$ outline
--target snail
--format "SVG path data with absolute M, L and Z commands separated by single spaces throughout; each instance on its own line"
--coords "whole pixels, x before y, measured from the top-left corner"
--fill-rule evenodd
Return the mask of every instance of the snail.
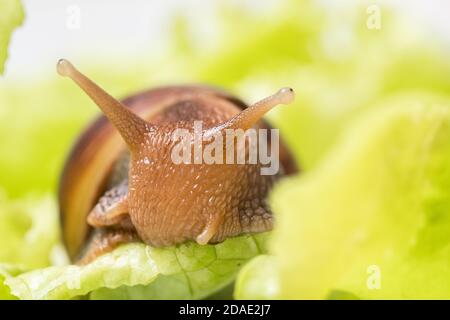
M 175 129 L 183 128 L 190 129 L 194 121 L 203 121 L 203 133 L 222 134 L 226 129 L 271 128 L 260 119 L 265 113 L 278 104 L 288 104 L 294 99 L 293 89 L 285 88 L 249 107 L 240 100 L 218 89 L 205 86 L 172 86 L 153 89 L 128 97 L 121 102 L 115 99 L 80 72 L 68 60 L 60 59 L 57 64 L 57 70 L 60 75 L 71 78 L 99 107 L 104 114 L 85 130 L 74 145 L 64 166 L 59 185 L 59 205 L 63 238 L 70 258 L 74 261 L 89 261 L 123 243 L 140 241 L 156 247 L 176 245 L 188 241 L 194 241 L 200 244 L 218 243 L 237 235 L 271 230 L 273 226 L 273 217 L 266 200 L 267 194 L 280 176 L 295 173 L 297 169 L 292 156 L 281 140 L 279 145 L 280 172 L 275 175 L 260 175 L 260 164 L 205 164 L 187 163 L 175 164 L 171 159 L 171 151 L 175 145 L 171 135 Z

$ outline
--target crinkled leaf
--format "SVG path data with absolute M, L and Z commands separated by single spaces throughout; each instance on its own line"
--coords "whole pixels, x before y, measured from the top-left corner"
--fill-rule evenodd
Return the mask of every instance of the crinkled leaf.
M 12 32 L 17 27 L 22 23 L 24 16 L 23 9 L 21 5 L 20 0 L 2 0 L 0 3 L 0 74 L 2 74 L 4 70 L 4 64 L 7 58 L 7 52 L 8 46 Z
M 141 244 L 131 244 L 122 246 L 108 254 L 101 256 L 91 263 L 84 266 L 74 266 L 51 267 L 22 274 L 16 277 L 7 279 L 5 283 L 11 288 L 11 293 L 22 299 L 70 299 L 90 294 L 92 299 L 174 299 L 201 298 L 220 289 L 232 281 L 240 267 L 247 261 L 264 250 L 266 233 L 252 236 L 243 236 L 229 239 L 220 244 L 201 246 L 194 243 L 188 243 L 168 248 L 154 248 Z
M 133 285 L 149 283 L 155 278 L 158 272 L 155 263 L 149 256 L 143 244 L 134 244 L 121 247 L 109 254 L 100 257 L 90 264 L 83 266 L 70 265 L 68 266 L 58 266 L 41 269 L 22 274 L 17 277 L 7 279 L 5 282 L 11 289 L 12 294 L 22 299 L 68 299 L 85 295 L 97 288 L 105 286 L 114 288 L 121 284 Z
M 124 286 L 114 290 L 103 288 L 91 293 L 91 299 L 199 299 L 207 296 L 219 290 L 231 282 L 242 265 L 255 256 L 265 251 L 267 234 L 256 234 L 252 236 L 243 236 L 229 239 L 222 243 L 215 245 L 200 246 L 193 243 L 186 244 L 173 248 L 156 249 L 148 247 L 150 254 L 156 263 L 160 274 L 151 284 L 132 287 Z

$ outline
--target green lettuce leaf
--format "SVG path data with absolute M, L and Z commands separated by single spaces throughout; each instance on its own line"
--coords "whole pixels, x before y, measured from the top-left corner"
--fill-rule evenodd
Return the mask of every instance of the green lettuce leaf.
M 7 50 L 11 35 L 14 29 L 22 24 L 24 17 L 24 13 L 23 9 L 19 0 L 2 0 L 0 4 L 0 75 L 3 74 L 4 69 L 4 65 L 7 58 Z
M 236 299 L 276 299 L 280 294 L 279 290 L 278 267 L 276 261 L 276 257 L 269 255 L 261 255 L 254 258 L 241 269 L 238 275 L 235 286 L 234 297 Z
M 19 264 L 29 268 L 37 268 L 47 266 L 51 264 L 54 256 L 57 252 L 55 249 L 59 241 L 59 226 L 56 214 L 56 206 L 53 197 L 48 195 L 40 197 L 34 196 L 29 196 L 16 200 L 12 200 L 5 196 L 0 190 L 0 234 L 2 238 L 2 245 L 0 247 L 0 263 Z
M 271 197 L 273 208 L 277 214 L 278 224 L 274 237 L 273 249 L 278 267 L 279 287 L 279 298 L 322 299 L 342 290 L 362 299 L 373 298 L 450 298 L 448 261 L 450 257 L 450 167 L 450 100 L 410 93 L 374 108 L 354 123 L 345 134 L 341 141 L 317 168 L 302 176 L 289 179 L 280 184 Z M 247 285 L 251 287 L 253 283 L 250 277 Z
M 1 263 L 0 266 L 0 300 L 13 300 L 18 299 L 13 295 L 11 294 L 10 289 L 7 285 L 5 285 L 4 281 L 8 278 L 19 275 L 19 274 L 24 272 L 23 268 L 17 265 L 5 264 Z
M 365 12 L 371 1 L 360 1 L 351 6 L 333 7 L 332 15 L 315 1 L 279 1 L 280 10 L 274 10 L 269 23 L 262 25 L 245 16 L 233 15 L 237 21 L 230 19 L 225 21 L 229 31 L 221 39 L 222 46 L 207 57 L 201 56 L 199 65 L 194 64 L 193 68 L 201 80 L 231 88 L 250 101 L 254 101 L 284 85 L 293 87 L 297 91 L 296 102 L 291 106 L 275 108 L 267 116 L 280 131 L 281 136 L 299 160 L 304 171 L 315 168 L 340 139 L 342 135 L 353 120 L 366 112 L 378 99 L 403 91 L 419 89 L 448 95 L 450 91 L 450 60 L 446 51 L 433 37 L 428 37 L 411 21 L 405 31 L 403 16 L 391 11 L 389 7 L 383 7 L 383 28 L 375 31 L 367 29 Z
M 56 266 L 24 273 L 16 277 L 9 277 L 5 282 L 9 287 L 13 295 L 21 299 L 68 299 L 88 296 L 93 299 L 196 299 L 204 297 L 222 288 L 231 282 L 242 265 L 255 256 L 264 252 L 267 233 L 255 235 L 247 235 L 229 239 L 221 244 L 201 246 L 194 243 L 187 243 L 175 247 L 163 248 L 154 248 L 141 244 L 134 244 L 124 245 L 86 265 L 82 266 L 71 265 L 67 266 Z
M 276 257 L 272 255 L 259 255 L 246 264 L 239 272 L 235 283 L 234 294 L 234 298 L 240 300 L 263 300 L 280 298 L 281 294 L 280 289 L 280 285 L 278 275 L 279 270 Z M 327 299 L 332 300 L 354 300 L 360 298 L 349 292 L 341 290 L 332 290 L 327 297 Z

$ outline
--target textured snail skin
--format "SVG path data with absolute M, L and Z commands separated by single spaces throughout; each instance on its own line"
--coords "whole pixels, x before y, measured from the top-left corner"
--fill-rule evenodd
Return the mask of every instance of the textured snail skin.
M 220 242 L 229 237 L 249 232 L 260 232 L 272 229 L 272 215 L 266 201 L 267 195 L 278 176 L 260 175 L 260 164 L 231 165 L 227 164 L 174 164 L 170 157 L 174 142 L 171 138 L 174 129 L 183 128 L 192 129 L 194 121 L 202 120 L 204 128 L 213 128 L 221 125 L 240 113 L 247 106 L 239 100 L 219 90 L 200 86 L 179 86 L 150 90 L 124 100 L 124 105 L 130 108 L 118 114 L 103 110 L 109 119 L 119 131 L 120 136 L 103 117 L 86 130 L 73 149 L 64 169 L 60 185 L 60 207 L 63 229 L 63 236 L 71 258 L 75 259 L 86 244 L 89 228 L 85 221 L 90 212 L 88 222 L 96 229 L 101 230 L 102 240 L 91 241 L 102 244 L 105 248 L 90 251 L 101 253 L 121 242 L 137 238 L 153 246 L 168 246 L 192 240 L 202 244 Z M 124 199 L 119 214 L 106 218 L 102 215 L 109 202 L 101 203 L 101 195 L 118 185 L 110 184 L 117 159 L 127 146 L 130 152 L 129 172 L 118 176 L 123 186 L 118 193 L 108 195 L 107 199 Z M 280 160 L 282 169 L 288 174 L 296 171 L 294 163 L 287 149 L 280 143 Z M 113 230 L 115 241 L 103 240 L 109 230 Z M 105 104 L 102 97 L 94 97 L 94 102 Z M 263 122 L 258 122 L 255 126 L 268 128 Z M 125 233 L 124 238 L 116 236 Z M 82 89 L 93 91 L 91 87 Z
M 174 129 L 182 127 L 180 122 L 176 122 L 163 127 L 138 153 L 132 155 L 128 191 L 129 214 L 140 238 L 145 242 L 154 246 L 168 246 L 190 240 L 195 240 L 202 244 L 218 242 L 245 232 L 260 232 L 272 229 L 272 216 L 265 200 L 276 177 L 261 175 L 259 165 L 241 165 L 173 164 L 170 158 L 171 143 L 170 134 Z M 198 237 L 202 234 L 211 234 L 210 238 L 202 239 Z M 152 163 L 148 163 L 142 159 L 152 159 Z

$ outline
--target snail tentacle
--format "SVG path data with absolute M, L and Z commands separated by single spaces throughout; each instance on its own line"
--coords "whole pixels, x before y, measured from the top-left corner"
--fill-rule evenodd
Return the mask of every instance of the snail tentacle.
M 269 111 L 276 106 L 280 104 L 289 104 L 293 102 L 295 97 L 294 89 L 285 87 L 279 90 L 278 92 L 259 101 L 250 106 L 224 123 L 213 128 L 206 133 L 209 134 L 213 134 L 219 131 L 222 131 L 226 129 L 241 129 L 245 130 L 250 128 L 256 123 Z
M 71 78 L 97 105 L 118 131 L 132 151 L 140 147 L 146 136 L 151 130 L 152 125 L 139 117 L 131 111 L 119 101 L 110 95 L 94 82 L 80 72 L 68 61 L 64 59 L 60 59 L 57 64 L 57 70 L 60 75 Z

